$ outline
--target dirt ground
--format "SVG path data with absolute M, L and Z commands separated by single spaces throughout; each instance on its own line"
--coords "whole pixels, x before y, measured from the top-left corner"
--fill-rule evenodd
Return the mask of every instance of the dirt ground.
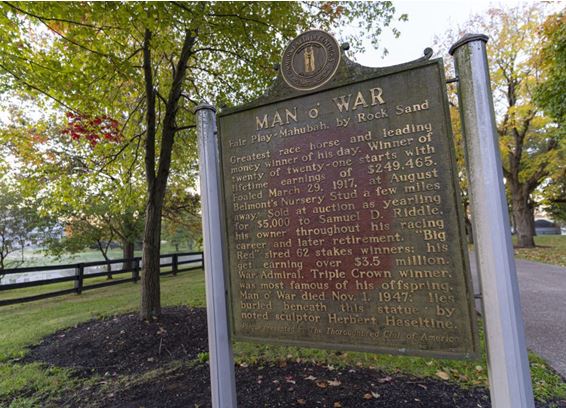
M 210 407 L 209 367 L 206 362 L 207 342 L 206 313 L 204 309 L 173 308 L 165 310 L 161 320 L 153 322 L 141 322 L 134 313 L 103 320 L 95 320 L 52 334 L 31 349 L 24 361 L 39 361 L 50 365 L 73 368 L 79 377 L 90 379 L 82 389 L 69 392 L 51 405 L 59 407 L 145 407 Z M 243 364 L 236 367 L 238 405 L 243 408 L 270 407 L 328 407 L 332 408 L 383 407 L 394 408 L 398 407 L 473 408 L 490 407 L 489 394 L 484 388 L 464 389 L 453 383 L 429 378 L 418 378 L 401 375 L 388 375 L 379 371 L 355 367 L 339 368 L 304 363 L 289 362 L 280 364 L 249 365 Z M 566 407 L 566 401 L 562 401 L 552 406 Z M 539 403 L 539 408 L 553 405 Z

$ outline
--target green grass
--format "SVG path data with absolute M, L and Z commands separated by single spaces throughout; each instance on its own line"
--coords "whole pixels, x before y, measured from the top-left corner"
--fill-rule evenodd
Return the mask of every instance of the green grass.
M 80 386 L 81 381 L 72 377 L 70 370 L 59 368 L 45 368 L 36 363 L 24 365 L 20 364 L 0 363 L 0 404 L 2 399 L 14 394 L 23 395 L 10 403 L 10 407 L 36 407 L 41 405 L 41 401 L 47 400 L 51 397 L 72 388 Z
M 535 242 L 536 248 L 529 249 L 523 248 L 515 248 L 515 256 L 520 259 L 523 259 L 566 267 L 566 235 L 542 235 L 535 237 Z
M 39 342 L 41 338 L 58 330 L 98 317 L 136 311 L 139 303 L 139 284 L 127 283 L 85 292 L 81 295 L 71 295 L 23 304 L 0 307 L 0 405 L 9 400 L 10 395 L 20 395 L 19 399 L 10 403 L 10 408 L 39 406 L 40 402 L 55 398 L 64 390 L 81 388 L 96 380 L 84 380 L 71 376 L 68 370 L 43 367 L 37 364 L 21 364 L 17 360 L 26 353 L 26 346 Z M 337 366 L 354 366 L 373 367 L 391 373 L 403 373 L 417 376 L 446 377 L 464 386 L 487 385 L 487 371 L 484 358 L 479 361 L 459 361 L 350 352 L 342 352 L 238 342 L 234 344 L 235 360 L 241 364 L 247 363 L 270 364 L 291 360 L 308 361 Z M 179 273 L 177 277 L 162 277 L 162 305 L 169 306 L 184 304 L 192 306 L 205 306 L 203 271 L 197 271 Z M 538 356 L 530 355 L 535 396 L 539 399 L 566 398 L 566 385 Z M 203 354 L 196 359 L 204 360 L 208 357 Z

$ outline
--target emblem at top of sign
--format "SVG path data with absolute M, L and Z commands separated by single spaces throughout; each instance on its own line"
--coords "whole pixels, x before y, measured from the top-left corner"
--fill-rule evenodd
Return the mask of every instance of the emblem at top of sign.
M 340 62 L 340 47 L 334 37 L 324 31 L 316 30 L 312 30 L 301 34 L 290 43 L 283 53 L 281 74 L 284 80 L 289 86 L 295 89 L 305 91 L 315 89 L 325 84 L 333 77 L 337 70 Z

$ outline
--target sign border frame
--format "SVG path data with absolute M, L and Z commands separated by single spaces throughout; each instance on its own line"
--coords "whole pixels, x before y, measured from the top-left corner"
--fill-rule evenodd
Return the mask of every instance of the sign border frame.
M 227 284 L 226 295 L 227 299 L 229 331 L 233 340 L 265 344 L 335 350 L 353 351 L 374 353 L 451 359 L 478 360 L 481 356 L 481 345 L 479 340 L 477 314 L 475 307 L 475 298 L 468 255 L 463 217 L 464 213 L 460 191 L 459 183 L 456 176 L 457 172 L 455 149 L 453 141 L 449 146 L 450 166 L 452 173 L 451 181 L 455 197 L 456 209 L 460 239 L 459 251 L 462 259 L 462 267 L 464 271 L 464 282 L 468 296 L 468 313 L 470 318 L 466 325 L 466 331 L 471 334 L 471 341 L 472 351 L 467 352 L 434 351 L 402 348 L 363 345 L 355 346 L 347 344 L 333 343 L 318 343 L 306 341 L 288 340 L 242 336 L 235 333 L 233 302 L 231 291 L 232 287 L 230 268 L 228 229 L 225 227 L 223 236 L 226 260 L 228 260 L 224 273 L 224 277 Z M 227 211 L 226 191 L 223 170 L 222 133 L 222 118 L 238 113 L 309 95 L 392 75 L 428 66 L 436 65 L 439 84 L 446 86 L 446 82 L 443 59 L 437 59 L 413 62 L 380 69 L 378 68 L 372 73 L 353 80 L 345 80 L 319 87 L 315 90 L 301 91 L 291 88 L 294 92 L 284 96 L 268 98 L 261 98 L 246 104 L 221 110 L 217 115 L 218 149 L 219 155 L 221 195 L 221 205 L 224 225 L 228 225 L 226 217 Z M 442 96 L 443 112 L 446 129 L 446 141 L 450 142 L 453 134 L 446 88 L 441 91 Z

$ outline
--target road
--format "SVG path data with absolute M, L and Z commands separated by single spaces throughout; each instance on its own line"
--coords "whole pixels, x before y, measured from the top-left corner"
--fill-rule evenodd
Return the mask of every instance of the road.
M 516 260 L 523 317 L 525 325 L 526 339 L 528 348 L 541 356 L 559 373 L 566 379 L 566 268 L 523 260 Z M 474 287 L 478 288 L 475 269 L 475 256 L 470 255 L 470 259 L 474 278 Z

